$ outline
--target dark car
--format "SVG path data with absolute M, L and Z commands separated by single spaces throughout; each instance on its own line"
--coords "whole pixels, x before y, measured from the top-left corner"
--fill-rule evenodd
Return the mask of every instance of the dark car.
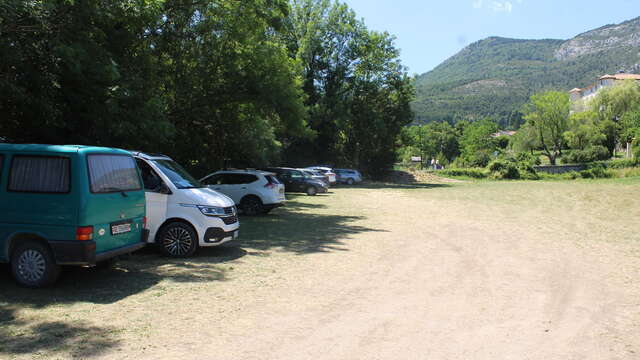
M 318 193 L 326 193 L 328 189 L 326 184 L 319 180 L 314 179 L 310 176 L 299 170 L 291 168 L 275 167 L 271 167 L 267 168 L 262 168 L 259 170 L 267 171 L 275 173 L 277 177 L 285 186 L 285 192 L 302 192 L 312 196 Z

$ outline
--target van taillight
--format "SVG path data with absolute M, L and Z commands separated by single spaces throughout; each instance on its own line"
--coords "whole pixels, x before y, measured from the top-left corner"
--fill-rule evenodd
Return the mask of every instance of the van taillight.
M 76 240 L 85 241 L 92 240 L 93 232 L 93 226 L 86 226 L 82 227 L 78 227 L 76 231 Z
M 147 218 L 145 215 L 143 218 L 143 229 L 146 229 L 147 227 Z
M 264 185 L 265 188 L 274 189 L 276 186 L 277 185 L 272 183 L 268 183 Z

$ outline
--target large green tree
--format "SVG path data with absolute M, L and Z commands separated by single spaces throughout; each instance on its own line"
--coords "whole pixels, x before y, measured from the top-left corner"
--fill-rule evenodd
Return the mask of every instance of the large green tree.
M 526 120 L 529 125 L 534 130 L 540 146 L 544 155 L 547 156 L 552 165 L 556 165 L 556 159 L 562 155 L 562 150 L 564 143 L 564 135 L 568 129 L 568 121 L 570 109 L 570 103 L 568 94 L 563 92 L 550 91 L 532 95 L 530 101 L 524 107 L 523 111 Z
M 605 145 L 612 154 L 620 141 L 629 142 L 633 140 L 632 134 L 636 133 L 635 122 L 631 119 L 635 118 L 633 114 L 640 111 L 640 82 L 633 80 L 628 80 L 611 87 L 600 91 L 591 105 L 592 111 L 600 115 L 598 125 L 606 137 Z
M 302 165 L 309 162 L 324 162 L 359 167 L 371 174 L 378 175 L 390 167 L 395 158 L 395 143 L 403 126 L 411 122 L 412 116 L 409 103 L 413 97 L 412 81 L 398 59 L 399 53 L 390 34 L 369 31 L 364 24 L 345 3 L 322 0 L 294 0 L 291 15 L 288 20 L 288 31 L 285 37 L 291 56 L 295 57 L 301 69 L 307 101 L 310 129 L 315 132 L 316 137 L 302 139 L 288 148 L 287 157 L 290 163 Z

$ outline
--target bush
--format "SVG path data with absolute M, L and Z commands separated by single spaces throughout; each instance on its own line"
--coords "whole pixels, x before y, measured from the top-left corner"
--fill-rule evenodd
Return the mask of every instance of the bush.
M 479 179 L 488 178 L 488 173 L 485 169 L 479 168 L 451 168 L 447 169 L 437 172 L 445 176 L 462 177 L 467 177 Z
M 636 158 L 632 159 L 618 159 L 607 162 L 601 164 L 608 168 L 613 169 L 617 169 L 630 168 L 640 166 L 640 159 Z
M 491 177 L 495 179 L 520 179 L 520 172 L 518 166 L 516 162 L 503 159 L 498 159 L 493 161 L 489 164 L 487 168 L 491 173 Z
M 604 167 L 600 166 L 596 166 L 587 170 L 581 171 L 580 174 L 581 177 L 586 179 L 607 178 L 611 178 L 613 175 L 613 173 L 605 169 Z
M 515 160 L 520 163 L 525 163 L 532 166 L 536 165 L 540 165 L 541 163 L 540 157 L 535 155 L 528 152 L 521 152 L 517 154 L 516 153 Z
M 594 145 L 596 146 L 591 146 L 583 150 L 575 150 L 564 155 L 561 161 L 566 164 L 581 163 L 587 163 L 601 160 L 605 160 L 610 159 L 611 155 L 606 147 L 599 145 Z

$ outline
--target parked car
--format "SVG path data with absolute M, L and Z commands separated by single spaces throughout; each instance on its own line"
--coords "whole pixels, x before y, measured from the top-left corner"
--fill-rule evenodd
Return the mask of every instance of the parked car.
M 297 169 L 301 171 L 306 175 L 310 176 L 314 179 L 324 182 L 327 186 L 328 187 L 330 187 L 330 181 L 328 176 L 320 172 L 312 170 L 306 169 Z
M 284 184 L 286 192 L 303 192 L 312 197 L 318 193 L 326 193 L 328 189 L 327 185 L 323 182 L 315 179 L 299 170 L 291 168 L 262 168 L 261 170 L 275 173 L 278 179 Z
M 62 265 L 92 266 L 99 262 L 140 249 L 146 245 L 145 218 L 145 196 L 136 163 L 130 153 L 123 150 L 103 147 L 8 144 L 0 144 L 0 262 L 8 262 L 13 276 L 19 285 L 36 288 L 51 285 L 57 280 Z
M 335 184 L 337 180 L 336 174 L 335 173 L 332 168 L 327 167 L 317 166 L 314 166 L 310 167 L 305 168 L 307 169 L 317 171 L 327 176 L 328 176 L 330 184 Z
M 279 181 L 274 173 L 252 170 L 231 170 L 227 171 L 219 171 L 211 174 L 199 180 L 210 188 L 226 195 L 231 198 L 242 212 L 247 215 L 256 215 L 269 213 L 272 209 L 283 206 L 285 201 L 285 186 Z
M 147 224 L 150 232 L 148 241 L 157 244 L 163 253 L 172 257 L 184 257 L 191 256 L 200 247 L 218 246 L 239 236 L 239 223 L 234 202 L 228 197 L 209 188 L 194 178 L 178 164 L 167 156 L 163 155 L 134 152 L 134 156 L 140 169 L 146 194 L 147 216 Z
M 337 176 L 337 182 L 350 185 L 356 184 L 362 182 L 362 176 L 359 171 L 351 169 L 334 169 Z

